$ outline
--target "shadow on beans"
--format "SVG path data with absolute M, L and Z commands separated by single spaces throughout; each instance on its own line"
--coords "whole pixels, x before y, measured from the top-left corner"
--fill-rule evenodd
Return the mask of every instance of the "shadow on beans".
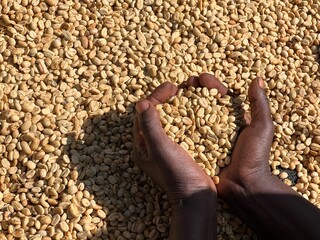
M 64 147 L 63 154 L 68 155 L 71 162 L 72 169 L 76 170 L 78 176 L 75 183 L 79 191 L 73 193 L 75 197 L 71 200 L 76 206 L 76 210 L 83 216 L 74 219 L 81 219 L 78 223 L 82 226 L 76 235 L 78 239 L 166 239 L 169 231 L 169 220 L 170 210 L 166 197 L 132 161 L 131 157 L 132 141 L 132 129 L 134 117 L 133 106 L 129 106 L 124 114 L 113 110 L 102 115 L 92 116 L 83 123 L 80 134 L 68 133 L 68 145 Z M 70 205 L 67 209 L 70 215 Z

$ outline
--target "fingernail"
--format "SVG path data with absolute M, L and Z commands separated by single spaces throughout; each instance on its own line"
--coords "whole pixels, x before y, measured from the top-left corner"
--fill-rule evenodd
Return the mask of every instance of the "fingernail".
M 264 89 L 265 87 L 265 86 L 264 82 L 262 78 L 258 78 L 258 81 L 260 88 Z
M 145 111 L 149 109 L 150 105 L 148 101 L 146 100 L 142 100 L 137 103 L 136 104 L 135 108 L 138 114 L 140 114 Z

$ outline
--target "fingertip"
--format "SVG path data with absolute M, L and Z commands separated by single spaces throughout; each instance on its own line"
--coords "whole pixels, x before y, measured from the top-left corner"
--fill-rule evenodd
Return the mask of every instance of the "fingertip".
M 263 78 L 259 77 L 256 77 L 251 83 L 251 85 L 255 85 L 263 89 L 265 88 L 265 80 L 264 82 Z
M 253 84 L 257 84 L 257 86 L 258 86 L 262 89 L 266 88 L 265 87 L 265 80 L 264 82 L 263 78 L 259 77 L 256 77 L 252 83 Z
M 205 78 L 213 78 L 217 80 L 218 80 L 215 76 L 209 73 L 201 73 L 199 76 L 200 79 Z
M 139 100 L 141 101 L 137 102 L 135 108 L 138 114 L 142 114 L 142 113 L 150 108 L 150 104 L 149 101 L 144 99 L 145 100 Z
M 214 88 L 218 90 L 218 91 L 222 96 L 227 94 L 228 90 L 228 88 L 223 85 L 218 78 L 217 78 L 213 75 L 206 73 L 204 73 L 199 76 L 199 82 L 202 87 L 206 87 L 209 89 L 210 89 Z
M 172 95 L 176 94 L 177 90 L 178 92 L 178 87 L 174 84 L 170 82 L 166 81 L 168 82 L 163 82 L 165 83 L 161 84 L 161 88 L 165 89 Z
M 264 89 L 265 85 L 263 79 L 260 77 L 256 77 L 251 83 L 249 87 L 249 99 L 250 101 L 254 101 L 259 95 L 260 94 L 264 93 Z
M 164 82 L 153 91 L 147 98 L 150 102 L 150 103 L 154 105 L 165 102 L 167 99 L 177 94 L 178 88 L 177 86 L 170 82 Z
M 258 83 L 260 87 L 260 88 L 264 89 L 265 88 L 265 84 L 264 80 L 260 77 L 258 77 L 256 81 L 258 81 Z
M 188 87 L 188 85 L 186 81 L 183 82 L 178 85 L 178 89 L 184 89 Z
M 264 89 L 261 86 L 262 83 L 264 85 L 262 78 L 255 78 L 251 83 L 249 87 L 249 100 L 251 108 L 251 125 L 263 124 L 264 126 L 268 126 L 272 124 L 271 111 L 270 113 L 269 101 L 266 94 Z
M 196 88 L 200 87 L 201 86 L 199 82 L 199 77 L 197 76 L 190 76 L 187 80 L 187 86 L 192 86 Z

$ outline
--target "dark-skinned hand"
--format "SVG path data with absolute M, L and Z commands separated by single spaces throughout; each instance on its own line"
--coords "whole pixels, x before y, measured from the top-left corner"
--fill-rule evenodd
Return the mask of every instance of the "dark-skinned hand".
M 159 186 L 167 193 L 170 202 L 176 202 L 202 190 L 208 190 L 216 192 L 216 188 L 212 181 L 203 171 L 185 150 L 167 136 L 161 125 L 159 115 L 155 107 L 156 104 L 160 104 L 176 94 L 178 90 L 176 86 L 168 82 L 166 82 L 154 90 L 151 95 L 136 104 L 136 114 L 134 126 L 134 138 L 133 159 L 144 172 Z
M 219 194 L 223 196 L 229 192 L 227 191 L 233 191 L 230 188 L 230 183 L 243 186 L 249 186 L 258 179 L 265 179 L 266 181 L 271 177 L 271 173 L 268 162 L 273 138 L 274 132 L 274 127 L 267 97 L 263 88 L 264 84 L 262 78 L 257 78 L 251 82 L 248 91 L 251 113 L 245 115 L 247 125 L 242 130 L 233 149 L 231 159 L 231 163 L 221 171 L 220 178 L 220 183 L 218 187 Z
M 242 130 L 237 140 L 232 153 L 231 163 L 227 167 L 223 168 L 220 175 L 220 182 L 217 187 L 219 194 L 223 195 L 229 191 L 230 182 L 238 184 L 247 184 L 249 185 L 258 178 L 268 178 L 271 174 L 269 167 L 268 161 L 273 137 L 274 129 L 268 102 L 263 86 L 264 84 L 262 78 L 257 78 L 250 84 L 248 93 L 251 110 L 251 114 L 246 114 L 244 120 L 248 123 Z M 190 77 L 187 82 L 187 85 L 197 87 L 207 87 L 208 89 L 215 88 L 220 92 L 222 96 L 226 94 L 230 94 L 235 97 L 220 81 L 210 74 L 203 74 L 198 77 Z
M 163 191 L 167 193 L 172 209 L 172 217 L 170 231 L 170 239 L 180 240 L 211 240 L 216 239 L 216 228 L 217 198 L 216 187 L 213 182 L 204 172 L 184 149 L 174 142 L 167 136 L 162 127 L 160 122 L 159 115 L 155 107 L 156 104 L 160 104 L 170 97 L 176 95 L 178 88 L 174 85 L 167 82 L 155 89 L 150 96 L 136 104 L 136 114 L 134 126 L 134 136 L 133 159 L 137 164 Z M 217 79 L 210 75 L 202 75 L 196 82 L 194 76 L 182 85 L 187 86 L 195 86 L 203 81 L 208 81 L 207 85 L 211 88 L 217 87 L 219 92 L 221 85 Z

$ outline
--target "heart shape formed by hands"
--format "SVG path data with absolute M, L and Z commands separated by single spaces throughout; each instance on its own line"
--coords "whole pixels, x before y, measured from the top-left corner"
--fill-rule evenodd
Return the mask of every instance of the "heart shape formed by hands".
M 187 151 L 169 138 L 161 125 L 159 113 L 156 109 L 156 105 L 163 103 L 168 99 L 176 95 L 178 91 L 178 87 L 168 82 L 166 82 L 154 90 L 151 95 L 137 103 L 136 108 L 137 113 L 135 119 L 133 132 L 134 140 L 133 151 L 132 155 L 133 159 L 146 174 L 159 186 L 167 193 L 170 201 L 174 202 L 191 195 L 202 190 L 208 190 L 216 192 L 216 188 L 212 180 L 204 172 L 192 158 Z M 208 74 L 203 74 L 199 77 L 190 77 L 184 86 L 195 87 L 203 86 L 209 89 L 217 89 L 220 94 L 224 95 L 228 92 L 225 86 L 213 76 Z
M 191 195 L 196 192 L 205 189 L 216 192 L 216 188 L 209 176 L 205 174 L 184 148 L 170 139 L 167 135 L 161 124 L 159 113 L 156 109 L 156 105 L 163 103 L 168 99 L 176 95 L 179 88 L 167 81 L 154 90 L 151 95 L 137 103 L 136 108 L 137 113 L 135 119 L 133 134 L 134 140 L 132 158 L 149 177 L 168 194 L 169 200 L 174 201 Z M 229 166 L 225 167 L 219 177 L 224 180 L 219 185 L 219 191 L 223 196 L 229 182 L 251 182 L 263 175 L 269 175 L 269 170 L 268 157 L 269 157 L 274 128 L 266 95 L 263 89 L 263 84 L 262 79 L 258 78 L 251 82 L 249 89 L 249 98 L 251 109 L 251 120 L 246 120 L 247 124 L 240 133 L 231 156 L 231 162 Z M 209 74 L 203 74 L 198 77 L 191 77 L 179 87 L 205 87 L 208 89 L 217 89 L 221 96 L 232 94 L 218 79 Z M 215 181 L 217 184 L 218 180 L 216 177 Z M 264 143 L 259 145 L 259 142 Z
M 166 103 L 157 105 L 157 108 L 160 113 L 160 120 L 166 134 L 188 152 L 205 172 L 208 175 L 212 178 L 220 173 L 220 169 L 229 164 L 231 159 L 231 153 L 241 127 L 244 126 L 243 115 L 243 111 L 241 108 L 241 101 L 226 94 L 223 87 L 219 85 L 223 95 L 215 88 L 208 88 L 205 86 L 212 87 L 212 82 L 217 81 L 213 76 L 205 74 L 200 76 L 197 81 L 196 77 L 189 79 L 184 87 L 180 88 L 176 96 L 169 99 Z M 216 176 L 214 180 L 216 184 L 218 180 Z

